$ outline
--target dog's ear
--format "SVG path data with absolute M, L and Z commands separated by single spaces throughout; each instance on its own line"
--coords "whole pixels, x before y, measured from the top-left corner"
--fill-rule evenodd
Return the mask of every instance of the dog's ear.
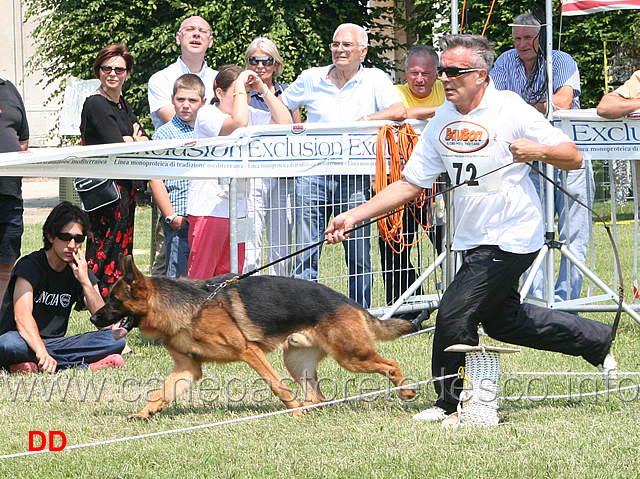
M 140 271 L 138 270 L 133 261 L 133 255 L 124 256 L 121 252 L 119 258 L 121 266 L 121 269 L 124 273 L 124 277 L 126 281 L 131 282 L 135 281 L 138 276 L 141 275 Z
M 123 253 L 119 253 L 118 257 L 118 261 L 120 266 L 120 270 L 122 271 L 126 271 L 126 261 L 127 255 L 126 257 Z

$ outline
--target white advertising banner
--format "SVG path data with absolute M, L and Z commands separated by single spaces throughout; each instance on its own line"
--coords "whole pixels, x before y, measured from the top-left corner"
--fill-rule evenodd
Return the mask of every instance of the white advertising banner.
M 640 118 L 632 116 L 616 120 L 607 120 L 597 115 L 595 109 L 585 110 L 566 110 L 555 114 L 555 124 L 563 130 L 576 144 L 585 157 L 594 160 L 640 160 Z
M 0 175 L 9 176 L 56 177 L 93 177 L 127 179 L 247 177 L 284 177 L 335 174 L 375 174 L 377 132 L 380 127 L 389 123 L 384 121 L 319 124 L 269 125 L 239 129 L 231 136 L 189 140 L 169 140 L 39 149 L 20 152 L 0 154 Z M 417 132 L 425 122 L 412 122 Z
M 19 152 L 0 154 L 0 176 L 59 177 L 98 177 L 123 179 L 253 177 L 303 176 L 333 174 L 374 174 L 377 148 L 377 133 L 380 127 L 389 123 L 382 121 L 336 124 L 269 125 L 239 129 L 231 136 L 192 140 L 173 140 L 35 149 Z M 607 120 L 598 116 L 595 109 L 556 111 L 555 122 L 578 146 L 585 157 L 595 160 L 640 160 L 640 117 L 628 117 L 617 120 Z M 411 121 L 418 135 L 427 123 Z

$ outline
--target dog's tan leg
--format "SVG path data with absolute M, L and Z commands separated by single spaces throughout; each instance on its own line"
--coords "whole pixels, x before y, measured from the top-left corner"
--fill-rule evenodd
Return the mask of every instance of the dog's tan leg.
M 392 359 L 386 359 L 382 357 L 373 350 L 367 355 L 351 355 L 342 350 L 340 356 L 335 357 L 336 361 L 343 367 L 351 372 L 362 373 L 378 373 L 383 375 L 389 379 L 396 387 L 406 385 L 407 383 L 396 361 Z M 416 395 L 416 391 L 409 388 L 398 390 L 398 394 L 401 399 L 408 400 L 413 399 Z
M 170 352 L 174 360 L 174 369 L 165 381 L 162 388 L 154 392 L 150 400 L 143 410 L 135 414 L 128 416 L 129 419 L 148 419 L 155 414 L 159 412 L 179 396 L 192 388 L 194 383 L 202 378 L 202 370 L 199 362 L 188 356 L 171 350 Z
M 280 376 L 273 368 L 267 359 L 263 351 L 258 346 L 253 343 L 248 343 L 246 348 L 240 354 L 241 359 L 258 372 L 258 373 L 267 384 L 275 395 L 290 409 L 300 407 L 301 403 L 296 399 L 294 393 L 284 385 Z M 301 415 L 305 411 L 297 411 L 293 415 Z
M 298 333 L 290 335 L 285 346 L 284 353 L 284 361 L 285 365 L 292 376 L 302 387 L 304 392 L 304 405 L 315 404 L 326 401 L 320 390 L 317 375 L 317 364 L 325 357 L 325 353 L 320 349 L 307 337 Z

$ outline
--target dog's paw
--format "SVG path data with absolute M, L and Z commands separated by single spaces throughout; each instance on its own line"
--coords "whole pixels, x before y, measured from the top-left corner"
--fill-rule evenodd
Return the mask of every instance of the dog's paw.
M 129 415 L 127 418 L 129 420 L 149 420 L 153 415 L 153 413 L 148 413 L 144 411 L 142 411 L 137 413 Z
M 417 394 L 417 393 L 414 389 L 410 388 L 406 388 L 398 390 L 399 397 L 404 400 L 411 400 L 415 398 Z
M 287 337 L 288 343 L 291 347 L 300 348 L 310 348 L 315 346 L 315 343 L 308 336 L 303 333 L 294 333 Z

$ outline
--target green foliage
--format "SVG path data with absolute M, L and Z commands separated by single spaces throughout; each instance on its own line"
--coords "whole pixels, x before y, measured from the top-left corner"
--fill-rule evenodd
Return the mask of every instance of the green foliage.
M 593 15 L 567 18 L 564 22 L 562 38 L 563 49 L 572 54 L 580 66 L 583 92 L 581 96 L 581 104 L 583 108 L 595 107 L 604 93 L 604 45 L 604 40 L 638 40 L 638 26 L 640 19 L 640 13 L 636 10 L 622 10 Z
M 258 36 L 269 36 L 278 46 L 285 61 L 285 69 L 279 81 L 290 83 L 304 69 L 314 66 L 328 64 L 331 60 L 328 44 L 336 27 L 341 23 L 348 22 L 360 24 L 371 31 L 370 38 L 377 45 L 369 49 L 367 64 L 388 69 L 392 66 L 383 56 L 384 51 L 398 47 L 390 32 L 383 29 L 393 16 L 393 8 L 370 8 L 367 1 L 341 2 L 337 0 L 248 0 L 241 2 L 229 0 L 183 2 L 178 0 L 147 0 L 143 1 L 105 0 L 26 0 L 28 18 L 36 21 L 35 38 L 41 40 L 35 55 L 30 63 L 30 68 L 42 70 L 49 83 L 72 76 L 87 79 L 93 77 L 91 66 L 100 48 L 112 43 L 125 43 L 135 58 L 135 66 L 130 80 L 124 85 L 126 98 L 147 129 L 151 127 L 146 93 L 148 79 L 152 74 L 174 62 L 179 54 L 179 48 L 175 41 L 175 34 L 181 21 L 188 16 L 199 15 L 211 22 L 214 43 L 206 58 L 210 67 L 230 63 L 243 65 L 244 52 L 251 41 Z
M 560 49 L 572 55 L 580 69 L 582 86 L 581 101 L 582 109 L 595 107 L 604 93 L 604 40 L 637 40 L 640 12 L 636 10 L 626 10 L 605 12 L 588 15 L 561 18 L 559 14 L 560 0 L 553 0 L 553 11 L 554 49 Z M 432 0 L 415 0 L 415 12 L 405 24 L 410 37 L 424 43 L 430 43 L 434 32 L 445 33 L 449 31 L 450 3 L 445 1 L 437 11 Z M 513 47 L 510 24 L 517 15 L 531 10 L 535 3 L 515 0 L 497 0 L 494 7 L 485 35 L 493 42 L 496 48 L 496 56 Z M 481 34 L 492 2 L 467 2 L 464 24 L 460 26 L 462 33 Z M 445 24 L 434 30 L 436 19 L 436 13 L 444 14 Z M 544 10 L 544 2 L 540 1 L 536 4 Z M 458 3 L 462 10 L 462 2 Z M 460 11 L 459 18 L 463 17 Z
M 126 1 L 122 0 L 25 0 L 28 18 L 36 21 L 35 37 L 40 40 L 38 50 L 29 65 L 31 69 L 41 69 L 50 83 L 72 75 L 81 78 L 92 78 L 91 66 L 99 49 L 111 43 L 126 43 L 137 61 L 132 76 L 125 88 L 127 98 L 147 129 L 151 126 L 146 96 L 147 80 L 155 72 L 174 62 L 179 53 L 174 34 L 183 18 L 199 14 L 211 22 L 214 45 L 208 52 L 207 61 L 212 67 L 228 63 L 242 64 L 246 46 L 257 36 L 266 35 L 278 45 L 285 62 L 285 69 L 279 81 L 290 83 L 304 68 L 331 63 L 330 54 L 327 45 L 337 24 L 351 22 L 362 25 L 370 31 L 371 45 L 366 63 L 390 71 L 395 67 L 383 54 L 400 46 L 393 36 L 394 30 L 405 30 L 409 39 L 408 44 L 431 43 L 434 33 L 446 33 L 450 28 L 450 3 L 421 0 L 406 3 L 404 8 L 370 6 L 366 0 L 343 2 L 336 0 L 246 0 L 241 2 L 228 0 L 184 2 L 179 0 Z M 604 92 L 603 60 L 604 40 L 620 39 L 629 40 L 637 39 L 640 12 L 632 10 L 608 12 L 560 19 L 558 12 L 559 0 L 554 0 L 554 49 L 561 37 L 560 48 L 573 56 L 579 65 L 582 79 L 582 108 L 594 107 Z M 533 4 L 524 4 L 516 0 L 497 0 L 485 33 L 495 43 L 497 55 L 513 47 L 509 25 L 517 15 L 528 10 Z M 461 30 L 465 33 L 482 33 L 490 8 L 490 2 L 468 2 Z

